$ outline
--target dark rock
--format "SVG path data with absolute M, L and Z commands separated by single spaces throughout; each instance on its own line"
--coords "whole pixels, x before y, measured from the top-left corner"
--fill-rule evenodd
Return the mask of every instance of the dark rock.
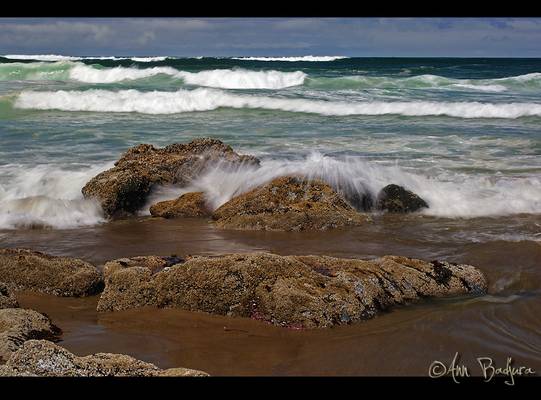
M 349 192 L 344 195 L 345 200 L 354 208 L 359 211 L 364 212 L 371 211 L 374 207 L 374 200 L 370 192 L 360 193 L 356 191 L 354 192 Z
M 408 213 L 417 211 L 423 208 L 429 208 L 428 204 L 421 198 L 417 195 L 401 186 L 393 184 L 384 187 L 377 196 L 376 207 L 379 210 L 384 210 L 393 213 Z

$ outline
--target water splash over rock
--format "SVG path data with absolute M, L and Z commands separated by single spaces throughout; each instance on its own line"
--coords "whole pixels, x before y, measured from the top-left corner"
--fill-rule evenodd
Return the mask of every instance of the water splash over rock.
M 85 197 L 98 199 L 106 215 L 111 216 L 119 216 L 133 213 L 142 207 L 153 186 L 159 184 L 169 184 L 186 185 L 205 170 L 209 165 L 219 160 L 229 163 L 259 165 L 259 160 L 252 156 L 239 155 L 229 146 L 216 139 L 196 139 L 187 144 L 172 144 L 160 150 L 149 144 L 142 144 L 129 149 L 116 163 L 114 167 L 101 173 L 93 178 L 83 187 L 82 192 Z

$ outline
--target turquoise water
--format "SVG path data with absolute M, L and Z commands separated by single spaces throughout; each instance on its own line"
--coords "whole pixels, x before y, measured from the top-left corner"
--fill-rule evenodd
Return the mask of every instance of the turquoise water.
M 431 207 L 423 213 L 440 218 L 458 218 L 541 213 L 541 59 L 399 59 L 342 58 L 331 61 L 279 61 L 220 58 L 143 60 L 121 59 L 60 59 L 44 61 L 35 59 L 0 58 L 0 228 L 9 229 L 38 225 L 63 228 L 104 222 L 96 203 L 83 199 L 79 190 L 92 176 L 109 167 L 128 147 L 144 142 L 159 146 L 203 136 L 218 137 L 239 152 L 254 154 L 262 159 L 261 170 L 225 171 L 216 166 L 193 184 L 208 193 L 215 207 L 228 200 L 237 189 L 246 190 L 279 174 L 299 172 L 320 177 L 335 185 L 375 193 L 389 182 L 404 185 L 425 198 Z M 176 196 L 182 188 L 157 188 L 155 199 Z

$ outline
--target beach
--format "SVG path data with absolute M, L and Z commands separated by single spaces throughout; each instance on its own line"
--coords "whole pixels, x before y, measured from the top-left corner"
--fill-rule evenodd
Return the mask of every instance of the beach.
M 519 364 L 541 370 L 541 324 L 536 312 L 541 303 L 541 140 L 539 136 L 541 71 L 540 59 L 428 59 L 320 57 L 232 57 L 226 58 L 7 56 L 0 58 L 0 248 L 27 248 L 56 256 L 75 257 L 93 264 L 101 271 L 109 260 L 139 256 L 218 256 L 234 253 L 267 252 L 283 256 L 310 255 L 369 260 L 392 255 L 476 266 L 487 278 L 486 294 L 432 299 L 394 307 L 368 320 L 321 329 L 291 329 L 251 319 L 170 308 L 145 307 L 111 312 L 96 312 L 99 294 L 76 298 L 24 291 L 16 294 L 20 305 L 47 314 L 63 332 L 58 344 L 77 355 L 111 352 L 127 354 L 165 369 L 181 366 L 219 375 L 426 375 L 433 360 L 451 361 L 457 351 L 472 366 L 477 357 L 487 356 L 504 366 L 509 356 Z M 193 192 L 203 192 L 211 213 L 236 197 L 291 174 L 323 181 L 342 195 L 374 201 L 386 185 L 401 185 L 423 199 L 429 206 L 411 213 L 393 213 L 355 204 L 356 211 L 368 216 L 370 222 L 333 229 L 265 230 L 222 229 L 206 217 L 157 218 L 150 215 L 150 205 Z M 130 149 L 144 142 L 159 148 L 209 137 L 220 140 L 241 156 L 257 157 L 259 165 L 210 163 L 185 183 L 155 184 L 134 213 L 108 215 L 102 203 L 81 191 L 95 176 L 109 170 Z

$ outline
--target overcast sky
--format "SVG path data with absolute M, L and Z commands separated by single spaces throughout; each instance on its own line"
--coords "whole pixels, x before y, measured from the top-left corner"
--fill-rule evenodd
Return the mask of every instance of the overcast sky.
M 300 55 L 389 56 L 537 57 L 541 57 L 541 18 L 333 18 L 102 18 L 31 18 L 0 18 L 0 54 L 119 55 L 223 56 Z

